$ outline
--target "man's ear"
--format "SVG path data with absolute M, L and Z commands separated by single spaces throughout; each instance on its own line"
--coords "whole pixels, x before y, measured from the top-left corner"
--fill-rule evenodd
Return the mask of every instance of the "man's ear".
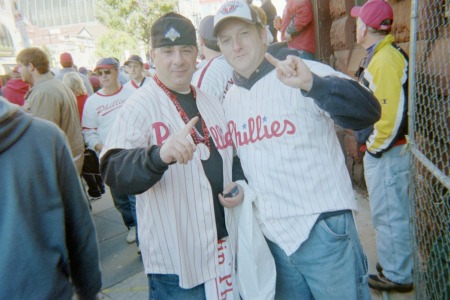
M 366 24 L 362 23 L 361 22 L 361 27 L 362 31 L 361 34 L 362 36 L 366 36 L 366 35 L 368 31 L 368 26 Z

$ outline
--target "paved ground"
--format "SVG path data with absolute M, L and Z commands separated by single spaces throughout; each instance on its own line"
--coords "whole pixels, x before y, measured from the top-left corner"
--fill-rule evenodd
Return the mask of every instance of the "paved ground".
M 105 299 L 122 300 L 144 300 L 148 299 L 148 294 L 147 279 L 144 273 L 141 259 L 137 252 L 137 247 L 133 244 L 127 244 L 126 240 L 127 230 L 124 225 L 120 215 L 114 207 L 109 191 L 107 191 L 100 200 L 91 201 L 92 208 L 92 212 L 98 235 L 103 283 L 103 288 L 102 293 Z M 372 225 L 368 200 L 362 193 L 356 192 L 356 197 L 360 207 L 360 211 L 355 215 L 361 241 L 368 257 L 370 272 L 375 273 L 376 256 L 375 243 L 375 233 Z M 383 294 L 372 290 L 372 299 L 377 300 L 381 299 L 404 300 L 414 299 L 414 292 L 403 294 L 397 293 Z

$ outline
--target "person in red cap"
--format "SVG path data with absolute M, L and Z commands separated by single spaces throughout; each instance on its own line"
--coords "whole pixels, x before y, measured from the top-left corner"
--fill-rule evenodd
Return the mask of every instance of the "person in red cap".
M 6 85 L 2 89 L 2 93 L 5 98 L 12 103 L 22 106 L 25 100 L 24 99 L 30 88 L 30 84 L 22 80 L 21 76 L 19 72 L 19 67 L 15 66 L 12 71 L 11 78 L 7 81 Z
M 135 90 L 124 88 L 119 81 L 119 65 L 118 61 L 111 57 L 106 57 L 99 60 L 94 70 L 98 75 L 102 88 L 87 99 L 83 110 L 82 119 L 82 131 L 87 147 L 100 153 L 117 115 L 123 105 Z M 129 244 L 137 242 L 136 233 L 136 216 L 135 205 L 136 201 L 134 195 L 123 193 L 110 186 L 111 195 L 115 206 L 121 214 L 125 225 L 129 231 L 126 239 Z
M 358 142 L 365 144 L 364 149 L 366 153 L 364 158 L 365 178 L 369 194 L 373 223 L 377 233 L 377 255 L 378 259 L 377 268 L 378 274 L 369 275 L 368 283 L 371 288 L 390 291 L 407 292 L 412 290 L 412 275 L 413 261 L 410 235 L 409 200 L 408 196 L 409 154 L 401 150 L 406 142 L 405 136 L 408 132 L 408 55 L 395 43 L 391 30 L 394 17 L 392 7 L 385 0 L 371 0 L 361 7 L 353 7 L 350 14 L 357 19 L 356 41 L 367 50 L 367 55 L 363 60 L 359 69 L 356 74 L 360 82 L 371 90 L 377 98 L 382 108 L 381 119 L 371 127 L 356 134 Z
M 69 73 L 70 72 L 77 72 L 83 80 L 85 86 L 89 96 L 93 94 L 93 88 L 87 76 L 82 73 L 79 73 L 76 69 L 74 64 L 73 59 L 70 53 L 65 52 L 60 55 L 60 63 L 63 68 L 59 72 L 55 77 L 60 80 L 62 81 L 65 74 Z

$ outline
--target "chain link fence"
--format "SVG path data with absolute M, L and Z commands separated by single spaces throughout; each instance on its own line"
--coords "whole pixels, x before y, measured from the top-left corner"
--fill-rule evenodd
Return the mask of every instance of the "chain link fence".
M 449 175 L 450 163 L 450 98 L 449 94 L 450 78 L 450 0 L 412 0 L 411 42 L 410 55 L 410 123 L 411 177 L 411 200 L 413 248 L 415 266 L 414 271 L 415 299 L 450 299 L 450 217 L 450 179 Z

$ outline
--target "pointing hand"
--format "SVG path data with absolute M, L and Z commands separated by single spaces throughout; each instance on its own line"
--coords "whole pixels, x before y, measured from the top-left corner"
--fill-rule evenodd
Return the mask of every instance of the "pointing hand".
M 285 61 L 281 61 L 277 59 L 268 53 L 266 52 L 265 57 L 270 63 L 276 67 L 277 77 L 285 84 L 294 88 L 299 88 L 307 92 L 311 89 L 313 83 L 313 79 L 312 74 L 308 67 L 300 57 L 296 56 L 288 55 Z
M 160 150 L 160 156 L 163 161 L 168 164 L 175 161 L 179 163 L 184 164 L 188 163 L 193 158 L 193 154 L 196 150 L 196 146 L 187 139 L 187 137 L 197 122 L 199 118 L 195 117 L 188 122 L 180 132 L 169 137 L 166 141 L 162 146 Z

